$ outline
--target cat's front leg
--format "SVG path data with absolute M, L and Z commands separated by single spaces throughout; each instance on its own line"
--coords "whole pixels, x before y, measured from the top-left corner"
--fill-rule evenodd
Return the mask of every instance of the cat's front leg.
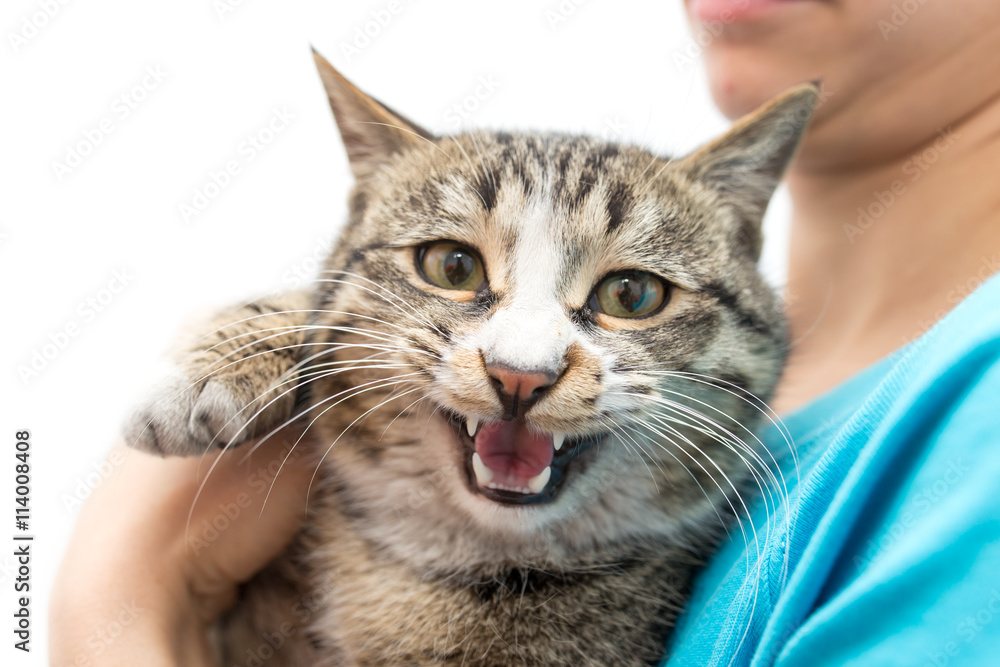
M 311 298 L 304 292 L 290 292 L 222 310 L 197 331 L 173 357 L 171 370 L 136 407 L 123 429 L 127 445 L 164 455 L 200 455 L 213 448 L 236 444 L 265 434 L 293 416 L 298 392 L 298 362 L 308 356 L 306 342 Z

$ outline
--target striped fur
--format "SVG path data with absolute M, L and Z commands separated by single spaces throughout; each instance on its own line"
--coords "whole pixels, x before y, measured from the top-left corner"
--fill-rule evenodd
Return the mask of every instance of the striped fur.
M 697 563 L 711 550 L 744 492 L 766 473 L 749 431 L 762 421 L 752 396 L 767 400 L 781 371 L 785 331 L 778 301 L 757 273 L 762 213 L 804 130 L 816 98 L 815 86 L 794 89 L 687 159 L 670 160 L 631 146 L 560 134 L 481 132 L 438 138 L 365 95 L 316 56 L 356 177 L 348 224 L 309 296 L 310 312 L 285 315 L 300 351 L 292 362 L 266 353 L 241 365 L 243 393 L 233 390 L 230 403 L 246 404 L 276 381 L 299 377 L 299 401 L 312 405 L 307 417 L 321 460 L 311 521 L 286 554 L 257 578 L 221 628 L 222 665 L 656 665 Z M 469 489 L 469 452 L 456 435 L 455 419 L 501 419 L 505 410 L 486 372 L 486 364 L 547 371 L 560 378 L 524 416 L 532 429 L 568 434 L 578 442 L 557 493 L 548 503 L 504 506 Z M 667 307 L 647 319 L 617 319 L 589 310 L 588 300 L 600 278 L 623 268 L 649 271 L 669 281 L 673 291 Z M 418 271 L 414 249 L 443 238 L 477 249 L 486 267 L 489 288 L 478 294 L 450 292 L 429 284 Z M 149 405 L 130 428 L 140 445 L 174 454 L 203 452 L 205 437 L 183 444 L 192 424 L 215 423 L 191 410 L 207 383 L 195 381 L 178 410 Z M 204 347 L 245 359 L 269 341 L 240 348 L 225 329 L 181 355 L 179 375 L 190 382 L 211 371 Z M 253 664 L 250 656 L 262 637 L 283 627 L 292 628 L 270 658 Z M 296 414 L 290 401 L 260 416 L 268 428 Z M 287 310 L 303 311 L 301 297 L 291 295 Z M 227 317 L 255 317 L 259 304 Z

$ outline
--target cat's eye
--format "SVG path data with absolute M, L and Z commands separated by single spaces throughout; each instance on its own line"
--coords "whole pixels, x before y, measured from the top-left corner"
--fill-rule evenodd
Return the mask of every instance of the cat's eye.
M 649 273 L 637 271 L 625 271 L 607 276 L 599 284 L 593 294 L 589 304 L 592 310 L 619 318 L 635 318 L 650 315 L 657 311 L 666 303 L 669 297 L 669 287 L 661 279 Z
M 482 261 L 476 252 L 465 246 L 451 241 L 440 241 L 421 247 L 418 251 L 418 263 L 425 278 L 433 284 L 445 289 L 455 290 L 478 291 L 485 285 L 485 272 Z

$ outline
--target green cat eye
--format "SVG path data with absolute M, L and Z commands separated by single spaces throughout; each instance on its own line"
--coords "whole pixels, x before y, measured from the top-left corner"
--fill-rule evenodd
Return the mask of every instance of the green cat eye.
M 628 271 L 611 275 L 603 279 L 594 292 L 590 304 L 591 309 L 618 318 L 636 318 L 651 314 L 659 309 L 666 302 L 668 295 L 667 285 L 659 278 L 649 273 L 636 271 Z
M 426 279 L 433 284 L 445 289 L 471 291 L 477 291 L 485 285 L 485 271 L 481 260 L 476 252 L 460 244 L 449 241 L 440 241 L 420 248 L 418 252 L 418 263 Z

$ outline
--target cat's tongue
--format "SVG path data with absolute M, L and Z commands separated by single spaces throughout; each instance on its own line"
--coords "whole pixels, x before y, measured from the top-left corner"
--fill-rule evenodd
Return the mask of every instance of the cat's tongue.
M 475 449 L 482 462 L 492 472 L 491 481 L 503 488 L 526 490 L 533 486 L 532 481 L 540 481 L 539 476 L 546 470 L 553 460 L 553 440 L 551 434 L 533 432 L 520 422 L 511 420 L 483 423 L 475 437 Z

